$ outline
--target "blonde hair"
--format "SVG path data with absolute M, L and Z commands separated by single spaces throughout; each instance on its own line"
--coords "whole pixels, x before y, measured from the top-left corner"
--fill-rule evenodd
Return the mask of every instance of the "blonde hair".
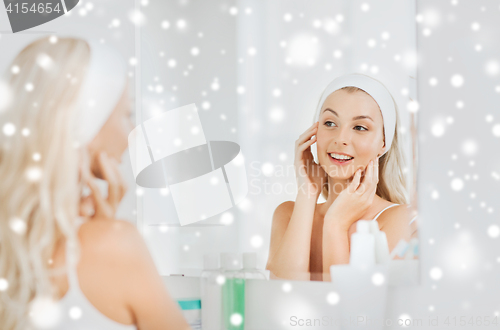
M 400 126 L 400 122 L 397 104 L 391 94 L 396 110 L 396 121 L 394 137 L 390 148 L 379 160 L 379 181 L 377 186 L 376 193 L 380 197 L 393 203 L 404 204 L 408 204 L 408 197 L 407 184 L 404 172 L 405 162 L 401 139 L 399 135 L 398 127 Z M 360 88 L 352 86 L 348 86 L 340 89 L 341 90 L 345 90 L 349 93 L 354 93 L 360 91 L 369 95 L 370 95 Z M 329 189 L 327 182 L 323 187 L 322 192 L 322 196 L 327 200 Z
M 78 215 L 79 192 L 78 151 L 74 143 L 75 114 L 74 106 L 90 57 L 89 45 L 83 40 L 68 38 L 51 39 L 47 37 L 32 42 L 18 54 L 4 76 L 13 101 L 6 109 L 0 111 L 0 127 L 10 127 L 11 134 L 0 134 L 0 278 L 7 280 L 8 288 L 0 294 L 0 328 L 4 330 L 25 329 L 28 316 L 30 302 L 39 297 L 54 298 L 55 290 L 50 277 L 65 270 L 50 269 L 51 259 L 58 243 L 66 240 L 79 251 L 74 220 Z M 19 68 L 18 73 L 10 68 L 15 66 Z

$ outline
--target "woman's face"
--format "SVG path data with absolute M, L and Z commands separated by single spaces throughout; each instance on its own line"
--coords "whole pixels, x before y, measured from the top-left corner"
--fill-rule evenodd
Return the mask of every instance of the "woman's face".
M 369 161 L 385 152 L 382 115 L 378 105 L 372 97 L 365 93 L 360 91 L 349 93 L 345 90 L 338 90 L 327 97 L 321 109 L 317 134 L 317 147 L 319 163 L 328 174 L 332 177 L 343 179 L 348 179 L 352 177 L 357 169 L 364 168 L 368 165 Z M 343 154 L 349 156 L 350 160 L 335 160 L 332 154 Z
M 130 132 L 134 127 L 131 116 L 131 111 L 132 107 L 128 92 L 128 85 L 124 91 L 121 98 L 116 106 L 99 132 L 88 146 L 91 158 L 95 159 L 102 151 L 106 152 L 109 158 L 115 159 L 119 163 L 121 162 L 121 158 L 128 145 L 128 136 Z

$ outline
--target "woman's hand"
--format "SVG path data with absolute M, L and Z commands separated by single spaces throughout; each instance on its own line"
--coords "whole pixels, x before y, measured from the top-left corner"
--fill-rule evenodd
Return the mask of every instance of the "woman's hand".
M 108 197 L 103 197 L 96 182 L 97 178 L 92 173 L 90 169 L 90 164 L 87 156 L 84 156 L 80 170 L 81 178 L 84 184 L 90 188 L 90 195 L 81 198 L 80 207 L 80 215 L 95 218 L 114 218 L 119 204 L 125 194 L 127 188 L 126 184 L 121 175 L 119 170 L 117 161 L 107 156 L 106 152 L 102 152 L 97 156 L 98 169 L 103 177 L 108 184 Z
M 297 180 L 298 189 L 308 196 L 318 198 L 322 190 L 323 185 L 327 179 L 327 175 L 323 168 L 314 162 L 314 159 L 310 148 L 316 141 L 316 134 L 319 126 L 319 122 L 316 122 L 302 134 L 300 136 L 295 143 L 295 156 L 294 163 Z
M 347 231 L 351 225 L 361 217 L 367 210 L 373 202 L 378 182 L 378 169 L 379 171 L 378 156 L 375 159 L 371 160 L 365 169 L 365 174 L 361 183 L 361 169 L 357 170 L 351 182 L 347 188 L 343 190 L 329 208 L 325 216 L 325 223 L 329 222 L 338 228 Z

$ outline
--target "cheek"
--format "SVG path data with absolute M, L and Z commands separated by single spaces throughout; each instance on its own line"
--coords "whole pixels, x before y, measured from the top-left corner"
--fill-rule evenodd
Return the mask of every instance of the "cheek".
M 329 143 L 329 138 L 328 133 L 323 130 L 319 129 L 317 135 L 316 133 L 317 140 L 316 145 L 317 143 L 317 148 L 318 152 L 326 152 L 326 149 Z
M 377 139 L 373 139 L 364 137 L 359 137 L 359 138 L 354 141 L 353 140 L 353 145 L 355 148 L 356 153 L 359 158 L 363 158 L 370 159 L 374 157 L 377 153 L 377 147 L 379 142 Z

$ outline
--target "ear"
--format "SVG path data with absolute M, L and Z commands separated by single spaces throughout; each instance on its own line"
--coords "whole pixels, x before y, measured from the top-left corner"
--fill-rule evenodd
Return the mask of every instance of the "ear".
M 383 143 L 384 143 L 380 150 L 379 151 L 378 155 L 376 156 L 378 156 L 382 155 L 385 151 L 386 150 L 385 139 L 384 139 Z

